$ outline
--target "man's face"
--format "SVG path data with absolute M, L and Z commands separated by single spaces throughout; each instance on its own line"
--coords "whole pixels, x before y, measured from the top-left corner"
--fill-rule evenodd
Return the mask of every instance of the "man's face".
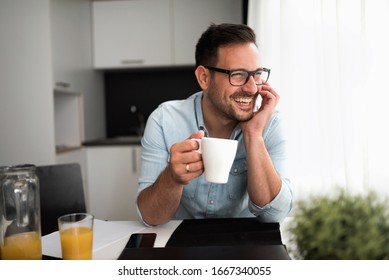
M 258 95 L 258 91 L 260 87 L 256 85 L 252 76 L 244 86 L 234 86 L 229 83 L 229 75 L 217 72 L 212 72 L 212 77 L 208 88 L 206 97 L 215 111 L 217 113 L 228 119 L 240 122 L 249 121 L 253 116 L 253 112 L 256 105 L 256 100 Z M 218 62 L 215 67 L 229 70 L 240 69 L 244 69 L 248 71 L 253 71 L 261 67 L 259 53 L 257 47 L 253 44 L 245 44 L 233 45 L 219 49 L 218 56 Z

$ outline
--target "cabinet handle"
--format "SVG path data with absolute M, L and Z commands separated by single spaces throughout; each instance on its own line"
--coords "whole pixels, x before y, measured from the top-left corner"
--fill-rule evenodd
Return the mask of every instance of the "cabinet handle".
M 132 148 L 132 163 L 133 161 L 132 167 L 133 167 L 132 169 L 134 170 L 132 170 L 135 175 L 137 172 L 137 164 L 136 149 L 134 148 Z
M 70 88 L 71 84 L 70 86 L 70 83 L 62 82 L 56 82 L 55 86 L 56 85 L 58 87 L 66 88 Z
M 144 63 L 144 59 L 124 59 L 126 60 L 122 60 L 121 63 L 122 64 L 126 65 L 129 64 L 142 64 Z

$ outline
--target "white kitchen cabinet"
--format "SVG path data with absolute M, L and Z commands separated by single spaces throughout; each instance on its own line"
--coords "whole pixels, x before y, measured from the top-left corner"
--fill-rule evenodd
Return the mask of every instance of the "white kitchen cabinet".
M 81 147 L 80 148 L 76 148 L 72 150 L 69 150 L 65 152 L 56 154 L 56 163 L 59 164 L 77 163 L 80 164 L 85 189 L 87 184 L 87 179 L 86 174 L 87 172 L 86 167 L 86 163 L 85 148 Z
M 219 24 L 224 23 L 242 23 L 242 2 L 235 0 L 173 0 L 173 39 L 174 37 L 173 46 L 174 59 L 173 63 L 176 65 L 191 65 L 195 64 L 195 46 L 202 33 L 208 28 L 211 23 Z
M 238 0 L 129 0 L 125 1 L 93 1 L 94 50 L 94 66 L 98 69 L 127 68 L 158 66 L 191 65 L 195 63 L 194 55 L 196 42 L 204 30 L 212 23 L 242 23 L 242 1 Z
M 53 70 L 53 88 L 62 91 L 68 91 L 74 93 L 82 93 L 82 84 L 86 82 L 82 78 L 82 72 L 86 67 L 86 60 L 88 55 L 85 51 L 84 47 L 90 39 L 84 36 L 88 25 L 84 10 L 82 7 L 84 1 L 74 1 L 50 0 L 50 7 L 51 35 Z
M 90 0 L 74 0 L 70 1 L 56 0 L 50 0 L 50 20 L 52 65 L 53 77 L 55 138 L 56 152 L 62 152 L 68 148 L 80 147 L 85 139 L 93 139 L 105 136 L 104 93 L 102 73 L 98 73 L 93 67 L 92 42 L 92 13 L 91 8 L 92 4 Z
M 93 214 L 96 218 L 104 220 L 139 220 L 136 210 L 135 201 L 136 191 L 137 193 L 140 162 L 141 145 L 123 145 L 121 146 L 91 146 L 86 148 L 87 174 L 88 185 L 87 196 L 87 203 L 89 206 L 89 212 Z
M 94 54 L 94 62 L 95 68 L 117 68 L 138 67 L 167 65 L 171 63 L 171 9 L 169 3 L 170 0 L 132 0 L 130 1 L 101 1 L 93 2 Z

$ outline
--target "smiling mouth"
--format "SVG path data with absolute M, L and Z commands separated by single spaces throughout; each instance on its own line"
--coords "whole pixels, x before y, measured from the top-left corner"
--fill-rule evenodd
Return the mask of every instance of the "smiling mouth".
M 233 98 L 233 100 L 237 103 L 241 105 L 250 105 L 253 99 L 253 97 L 236 97 L 238 98 Z

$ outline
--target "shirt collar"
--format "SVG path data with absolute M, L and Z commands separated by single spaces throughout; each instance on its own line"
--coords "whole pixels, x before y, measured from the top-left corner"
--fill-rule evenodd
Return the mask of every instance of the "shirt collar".
M 195 108 L 195 113 L 197 124 L 198 130 L 203 130 L 204 132 L 204 136 L 207 137 L 208 137 L 208 133 L 205 126 L 202 112 L 202 108 L 201 103 L 203 97 L 203 93 L 202 91 L 197 94 L 196 95 L 194 104 Z

